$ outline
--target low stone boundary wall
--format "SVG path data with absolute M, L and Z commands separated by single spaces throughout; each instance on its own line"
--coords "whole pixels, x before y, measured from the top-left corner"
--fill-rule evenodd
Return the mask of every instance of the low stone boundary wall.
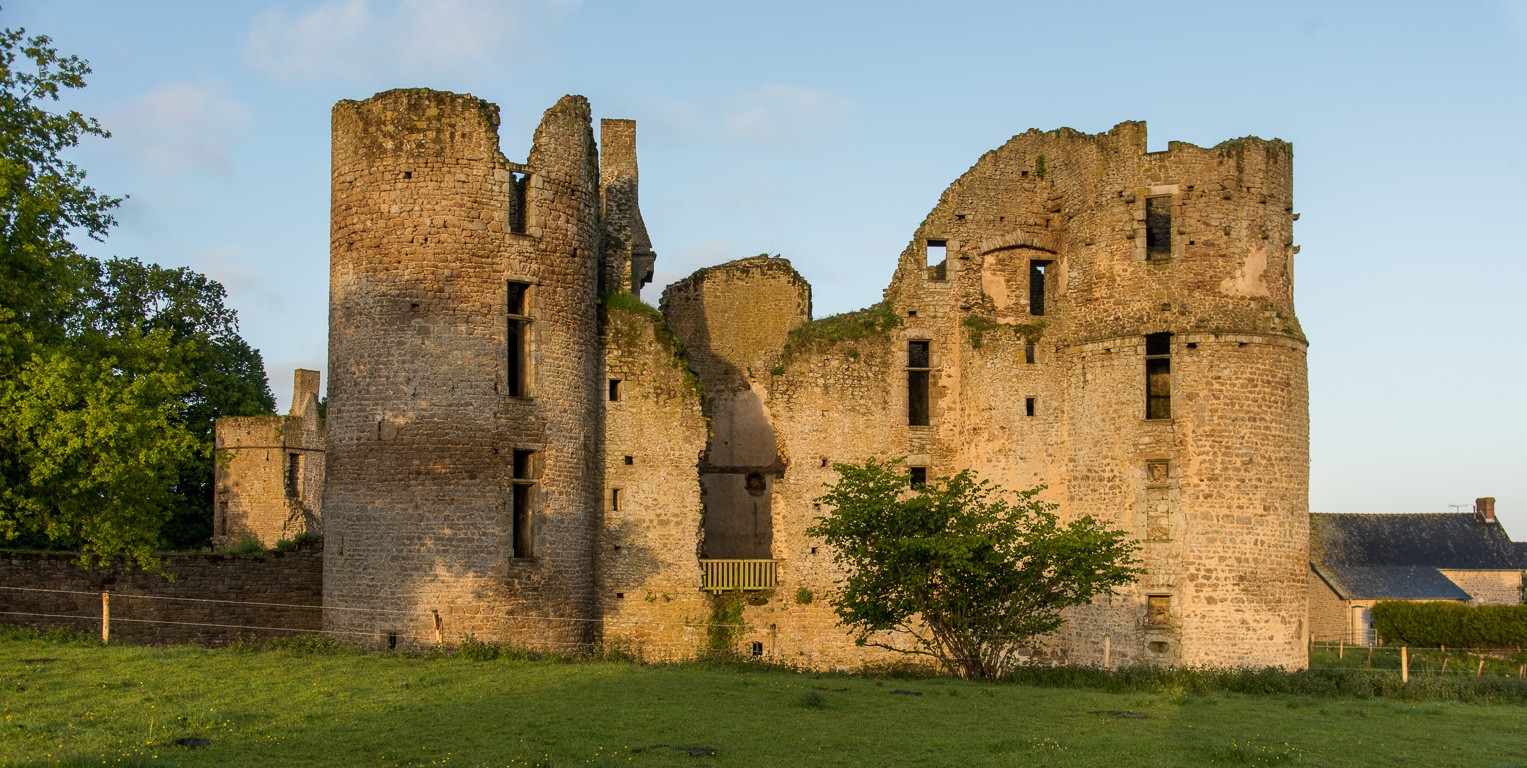
M 268 637 L 311 633 L 322 629 L 322 546 L 318 545 L 257 556 L 211 554 L 163 555 L 164 572 L 174 575 L 173 582 L 159 574 L 118 566 L 83 568 L 71 562 L 77 554 L 27 551 L 0 551 L 0 623 L 49 629 L 61 627 L 98 636 L 101 629 L 102 591 L 109 593 L 111 640 L 145 644 L 186 643 L 219 646 L 239 638 Z

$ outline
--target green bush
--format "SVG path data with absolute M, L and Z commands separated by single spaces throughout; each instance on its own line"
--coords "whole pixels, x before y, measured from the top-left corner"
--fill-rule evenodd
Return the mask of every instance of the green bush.
M 253 535 L 248 534 L 222 551 L 226 554 L 241 556 L 257 556 L 266 554 L 267 550 L 259 539 Z
M 1392 670 L 1336 669 L 1310 669 L 1291 671 L 1276 669 L 1132 666 L 1111 670 L 1093 666 L 1057 666 L 1021 665 L 1005 677 L 1010 682 L 1047 687 L 1102 690 L 1115 693 L 1150 693 L 1210 695 L 1232 693 L 1259 695 L 1306 696 L 1324 698 L 1381 698 L 1411 701 L 1439 701 L 1527 703 L 1527 682 L 1513 677 L 1431 676 L 1412 675 L 1407 684 Z
M 1375 631 L 1386 643 L 1425 647 L 1445 646 L 1463 648 L 1521 648 L 1527 645 L 1527 606 L 1486 605 L 1472 606 L 1451 602 L 1380 601 L 1372 610 Z

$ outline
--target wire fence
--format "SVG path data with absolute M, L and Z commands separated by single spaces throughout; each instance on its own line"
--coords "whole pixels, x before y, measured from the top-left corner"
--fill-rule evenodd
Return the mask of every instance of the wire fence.
M 747 633 L 754 655 L 775 655 L 777 638 L 774 628 L 760 630 L 735 621 L 715 622 L 708 617 L 675 621 L 614 616 L 595 618 L 536 613 L 497 613 L 446 608 L 422 610 L 183 597 L 124 592 L 71 590 L 0 585 L 0 594 L 60 597 L 77 601 L 75 611 L 32 609 L 0 600 L 0 621 L 44 628 L 64 627 L 79 632 L 99 631 L 102 642 L 125 639 L 191 642 L 215 645 L 278 637 L 322 636 L 353 644 L 394 648 L 437 649 L 474 642 L 476 631 L 509 639 L 515 649 L 553 654 L 575 654 L 617 648 L 651 660 L 671 660 L 734 650 L 709 647 L 713 631 L 737 641 Z M 1519 648 L 1418 648 L 1361 641 L 1347 632 L 1312 638 L 1308 646 L 1309 670 L 1362 670 L 1395 674 L 1406 680 L 1413 676 L 1527 678 L 1527 652 Z M 1111 667 L 1119 656 L 1110 636 L 1102 638 L 1100 666 Z M 989 642 L 1011 636 L 982 635 Z M 356 628 L 362 623 L 391 629 Z

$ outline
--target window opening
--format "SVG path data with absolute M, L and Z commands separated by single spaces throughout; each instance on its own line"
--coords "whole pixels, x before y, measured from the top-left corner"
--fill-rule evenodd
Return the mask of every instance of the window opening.
M 1147 419 L 1171 419 L 1171 386 L 1170 333 L 1158 333 L 1146 335 L 1146 363 Z
M 509 232 L 517 234 L 523 234 L 527 231 L 528 211 L 526 190 L 528 186 L 528 174 L 511 171 L 509 185 Z
M 608 400 L 611 402 L 617 402 L 620 400 L 622 380 L 610 379 L 608 382 Z
M 297 453 L 288 453 L 286 493 L 289 498 L 297 499 L 301 498 L 301 456 Z
M 751 643 L 752 656 L 759 657 L 763 656 L 763 643 L 760 641 L 755 641 Z
M 913 488 L 921 488 L 925 486 L 927 481 L 927 467 L 910 467 L 910 486 Z
M 513 475 L 512 504 L 512 536 L 513 558 L 528 558 L 533 556 L 532 543 L 532 504 L 535 485 L 535 471 L 534 452 L 526 450 L 514 450 L 512 468 Z
M 387 637 L 387 648 L 394 651 L 397 647 L 397 635 L 394 633 L 389 633 Z
M 624 465 L 634 465 L 634 457 L 627 454 L 624 458 Z
M 947 241 L 941 240 L 927 240 L 925 248 L 925 263 L 927 267 L 928 280 L 945 280 L 947 275 Z
M 1027 397 L 1025 400 L 1025 405 L 1026 415 L 1030 417 L 1035 416 L 1036 410 L 1036 398 L 1032 397 Z
M 912 426 L 929 426 L 929 415 L 930 341 L 910 341 L 908 347 L 908 423 Z
M 1152 595 L 1147 597 L 1147 613 L 1146 620 L 1147 626 L 1160 628 L 1170 626 L 1170 595 Z
M 618 512 L 621 508 L 621 498 L 622 494 L 621 489 L 616 488 L 611 490 L 611 510 Z
M 1025 364 L 1035 364 L 1035 345 L 1030 343 L 1025 345 Z
M 507 344 L 506 359 L 508 395 L 516 397 L 525 397 L 529 395 L 528 376 L 530 327 L 532 320 L 529 313 L 530 303 L 529 298 L 530 284 L 521 282 L 508 282 L 507 287 Z
M 1146 197 L 1146 246 L 1148 259 L 1169 258 L 1171 254 L 1171 237 L 1172 221 L 1170 196 Z
M 765 490 L 765 482 L 763 476 L 759 473 L 749 473 L 745 479 L 745 488 L 749 494 L 756 496 L 762 495 Z
M 1029 311 L 1032 316 L 1041 316 L 1045 314 L 1046 308 L 1046 281 L 1047 269 L 1051 262 L 1047 261 L 1030 261 L 1029 284 L 1030 292 Z

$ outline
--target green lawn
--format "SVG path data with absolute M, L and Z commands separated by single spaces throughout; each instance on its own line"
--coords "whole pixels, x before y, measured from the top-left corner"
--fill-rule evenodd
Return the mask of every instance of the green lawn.
M 302 656 L 278 651 L 207 650 L 191 647 L 112 647 L 0 635 L 0 765 L 52 765 L 317 766 L 910 765 L 1159 766 L 1280 763 L 1337 766 L 1527 766 L 1527 706 L 1291 697 L 1117 693 L 936 679 L 875 679 L 758 669 L 647 666 L 609 662 L 485 662 L 354 654 Z M 212 745 L 195 749 L 173 746 L 182 738 L 208 739 Z

